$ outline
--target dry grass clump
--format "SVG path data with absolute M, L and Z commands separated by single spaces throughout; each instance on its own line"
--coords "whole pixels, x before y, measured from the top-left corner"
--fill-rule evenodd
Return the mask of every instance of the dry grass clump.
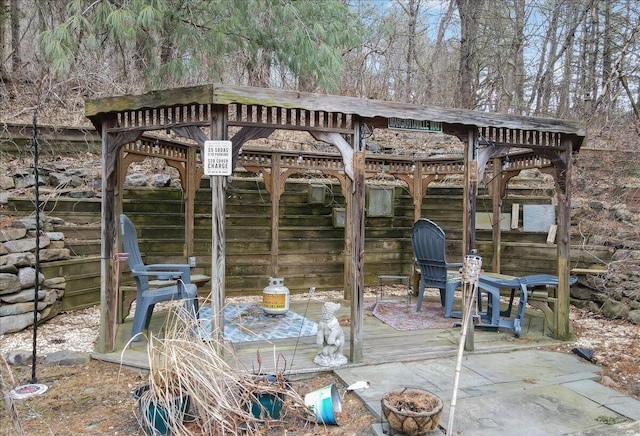
M 139 395 L 138 421 L 144 429 L 153 427 L 153 413 L 144 413 L 149 408 L 163 408 L 168 418 L 157 417 L 170 432 L 178 434 L 253 434 L 283 423 L 285 419 L 300 419 L 303 426 L 316 420 L 304 404 L 304 399 L 290 387 L 282 372 L 271 374 L 252 373 L 239 366 L 233 366 L 228 362 L 237 363 L 233 350 L 214 338 L 203 341 L 193 329 L 198 323 L 194 316 L 180 308 L 169 311 L 164 339 L 151 335 L 148 339 L 149 376 L 148 389 Z M 266 410 L 259 400 L 264 395 L 273 395 L 281 402 L 282 410 L 271 417 L 271 410 Z

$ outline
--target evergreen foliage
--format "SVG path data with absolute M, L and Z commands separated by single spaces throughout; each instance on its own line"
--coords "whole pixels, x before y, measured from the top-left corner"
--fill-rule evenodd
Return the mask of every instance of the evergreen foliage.
M 222 81 L 230 66 L 239 65 L 235 70 L 246 75 L 246 83 L 264 86 L 283 81 L 289 86 L 335 91 L 339 85 L 343 65 L 342 54 L 359 44 L 362 26 L 346 5 L 338 0 L 220 0 L 199 1 L 179 0 L 125 0 L 118 2 L 103 0 L 73 0 L 66 5 L 66 20 L 39 33 L 39 46 L 54 75 L 60 77 L 68 76 L 87 53 L 102 54 L 118 60 L 126 77 L 134 77 L 138 74 L 145 79 L 146 86 L 156 88 L 176 85 Z

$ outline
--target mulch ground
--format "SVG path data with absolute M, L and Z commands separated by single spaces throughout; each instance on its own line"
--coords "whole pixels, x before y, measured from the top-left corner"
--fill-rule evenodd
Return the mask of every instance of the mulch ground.
M 13 401 L 18 421 L 12 421 L 5 402 L 0 409 L 0 435 L 22 434 L 27 435 L 84 435 L 88 434 L 113 435 L 145 435 L 137 420 L 137 402 L 132 395 L 133 390 L 147 382 L 147 375 L 139 371 L 121 368 L 114 364 L 93 360 L 86 366 L 36 366 L 37 383 L 46 385 L 48 389 L 44 394 Z M 345 394 L 342 401 L 342 411 L 338 418 L 338 426 L 324 426 L 308 422 L 302 429 L 300 422 L 284 415 L 281 422 L 273 422 L 265 434 L 332 435 L 367 435 L 375 418 L 354 395 Z M 291 381 L 293 386 L 301 395 L 337 382 L 331 373 L 306 379 Z M 4 366 L 2 376 L 6 385 L 18 386 L 31 383 L 31 366 L 10 367 Z

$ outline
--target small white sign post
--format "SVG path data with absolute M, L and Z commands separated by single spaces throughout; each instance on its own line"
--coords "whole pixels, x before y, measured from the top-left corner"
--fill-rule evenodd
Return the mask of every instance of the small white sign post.
M 232 142 L 227 140 L 208 140 L 204 142 L 204 174 L 210 176 L 230 176 L 232 173 Z

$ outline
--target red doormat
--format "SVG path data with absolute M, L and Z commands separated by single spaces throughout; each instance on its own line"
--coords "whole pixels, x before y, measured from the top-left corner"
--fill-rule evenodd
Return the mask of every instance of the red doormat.
M 380 301 L 376 303 L 373 309 L 373 315 L 385 323 L 398 330 L 406 331 L 422 329 L 436 329 L 451 328 L 456 320 L 444 317 L 444 310 L 439 301 L 433 301 L 424 299 L 420 312 L 416 312 L 416 303 L 414 299 L 407 309 L 406 301 Z

